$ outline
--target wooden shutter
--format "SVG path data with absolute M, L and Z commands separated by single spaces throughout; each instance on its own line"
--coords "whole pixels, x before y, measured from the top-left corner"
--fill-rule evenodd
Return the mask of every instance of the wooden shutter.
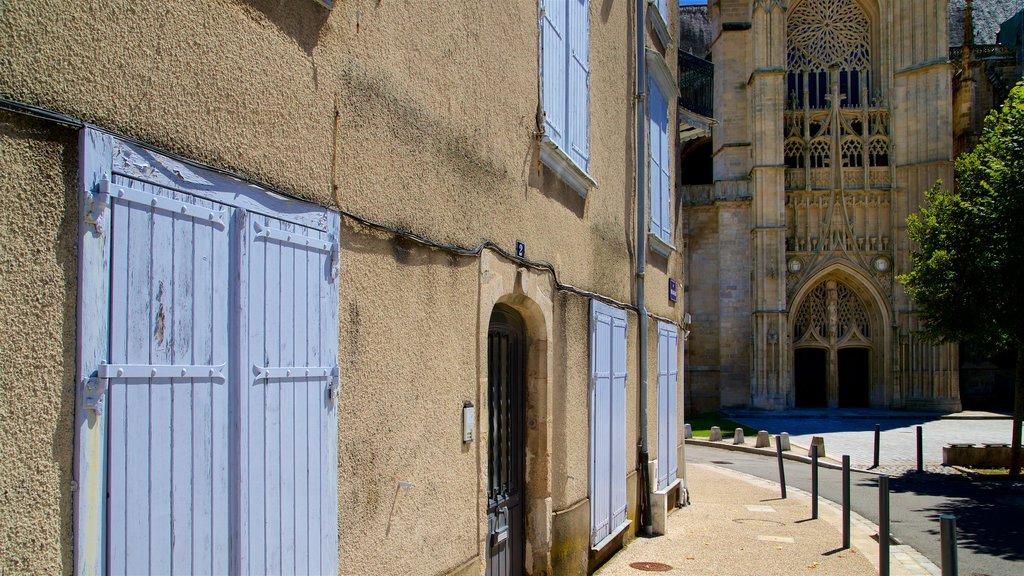
M 288 573 L 337 574 L 337 413 L 333 396 L 338 376 L 338 288 L 335 277 L 337 248 L 334 236 L 322 231 L 255 213 L 247 213 L 240 224 L 242 253 L 240 260 L 248 264 L 240 282 L 243 306 L 241 322 L 243 374 L 240 408 L 239 470 L 240 482 L 240 572 L 255 574 Z
M 569 144 L 567 152 L 572 160 L 586 173 L 589 168 L 589 44 L 589 0 L 569 0 L 568 61 L 569 70 L 568 83 L 568 97 Z
M 108 557 L 110 574 L 224 574 L 229 568 L 228 514 L 228 363 L 228 233 L 231 208 L 180 192 L 115 175 L 105 186 L 110 212 L 110 362 L 99 367 L 98 376 L 109 380 L 109 424 Z
M 591 514 L 592 545 L 600 542 L 626 521 L 625 387 L 626 383 L 626 312 L 592 300 L 591 307 Z
M 659 321 L 658 330 L 658 488 L 663 490 L 678 477 L 677 433 L 678 411 L 677 406 L 678 390 L 678 330 L 674 325 Z
M 542 79 L 543 107 L 545 115 L 545 131 L 548 137 L 562 149 L 566 149 L 567 57 L 568 39 L 566 35 L 567 29 L 567 6 L 565 0 L 543 0 L 541 17 L 542 51 Z
M 649 77 L 648 82 L 649 151 L 650 231 L 665 242 L 671 242 L 671 225 L 669 175 L 669 160 L 667 104 L 653 77 Z

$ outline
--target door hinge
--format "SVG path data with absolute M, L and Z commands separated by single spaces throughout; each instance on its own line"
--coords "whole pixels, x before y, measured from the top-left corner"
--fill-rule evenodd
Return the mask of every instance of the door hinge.
M 89 206 L 85 216 L 85 223 L 93 226 L 96 235 L 101 235 L 105 234 L 107 215 L 109 212 L 109 195 L 105 191 L 105 185 L 107 181 L 100 182 L 100 191 L 93 193 L 89 195 Z
M 108 383 L 108 379 L 95 376 L 91 376 L 83 381 L 84 398 L 83 403 L 84 408 L 94 413 L 97 417 L 103 415 L 105 394 Z
M 210 380 L 226 382 L 226 378 L 224 374 L 225 364 L 213 365 L 153 365 L 111 364 L 103 363 L 98 366 L 97 371 L 83 382 L 84 394 L 84 407 L 99 416 L 103 413 L 104 402 L 110 379 L 166 378 L 171 379 L 181 378 Z

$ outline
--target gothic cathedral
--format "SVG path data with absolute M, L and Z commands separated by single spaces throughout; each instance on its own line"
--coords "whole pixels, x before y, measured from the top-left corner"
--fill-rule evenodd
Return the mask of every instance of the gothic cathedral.
M 952 185 L 953 131 L 952 82 L 946 1 L 894 0 L 713 0 L 709 3 L 710 38 L 709 59 L 715 64 L 713 118 L 706 118 L 711 171 L 706 184 L 681 183 L 680 191 L 686 225 L 687 295 L 692 321 L 687 347 L 688 409 L 695 412 L 737 406 L 771 409 L 799 407 L 861 407 L 960 410 L 957 346 L 921 342 L 914 306 L 895 277 L 910 267 L 906 218 L 924 202 L 924 192 L 938 180 Z M 701 145 L 698 138 L 682 151 Z

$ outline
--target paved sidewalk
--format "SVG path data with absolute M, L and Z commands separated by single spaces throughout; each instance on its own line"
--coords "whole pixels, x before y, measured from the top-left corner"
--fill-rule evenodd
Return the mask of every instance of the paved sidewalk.
M 789 576 L 796 574 L 877 575 L 878 547 L 872 536 L 877 528 L 854 513 L 852 525 L 852 550 L 841 550 L 841 512 L 838 506 L 820 499 L 818 520 L 810 520 L 810 496 L 790 486 L 787 500 L 780 499 L 777 484 L 738 472 L 708 465 L 690 464 L 687 468 L 687 483 L 690 489 L 691 505 L 674 511 L 668 519 L 668 534 L 653 538 L 637 538 L 596 573 L 601 576 L 638 575 L 646 573 L 629 565 L 638 562 L 655 562 L 671 566 L 669 573 L 690 574 L 713 574 L 717 576 Z M 892 545 L 891 576 L 940 574 L 939 568 L 908 547 Z

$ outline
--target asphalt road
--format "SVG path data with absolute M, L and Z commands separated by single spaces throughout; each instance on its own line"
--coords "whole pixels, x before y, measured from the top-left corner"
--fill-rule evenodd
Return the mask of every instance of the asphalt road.
M 963 576 L 1021 576 L 1024 572 L 1024 481 L 974 482 L 957 475 L 925 473 L 912 473 L 891 479 L 890 511 L 892 535 L 902 543 L 911 546 L 941 567 L 939 515 L 951 513 L 957 517 L 959 574 Z M 688 445 L 685 452 L 686 462 L 713 464 L 778 482 L 778 467 L 776 458 L 703 446 Z M 878 524 L 878 500 L 877 475 L 853 472 L 851 476 L 852 509 L 862 516 Z M 841 471 L 822 468 L 818 471 L 820 496 L 838 504 L 842 502 Z M 785 466 L 787 485 L 810 492 L 811 465 L 787 460 Z

